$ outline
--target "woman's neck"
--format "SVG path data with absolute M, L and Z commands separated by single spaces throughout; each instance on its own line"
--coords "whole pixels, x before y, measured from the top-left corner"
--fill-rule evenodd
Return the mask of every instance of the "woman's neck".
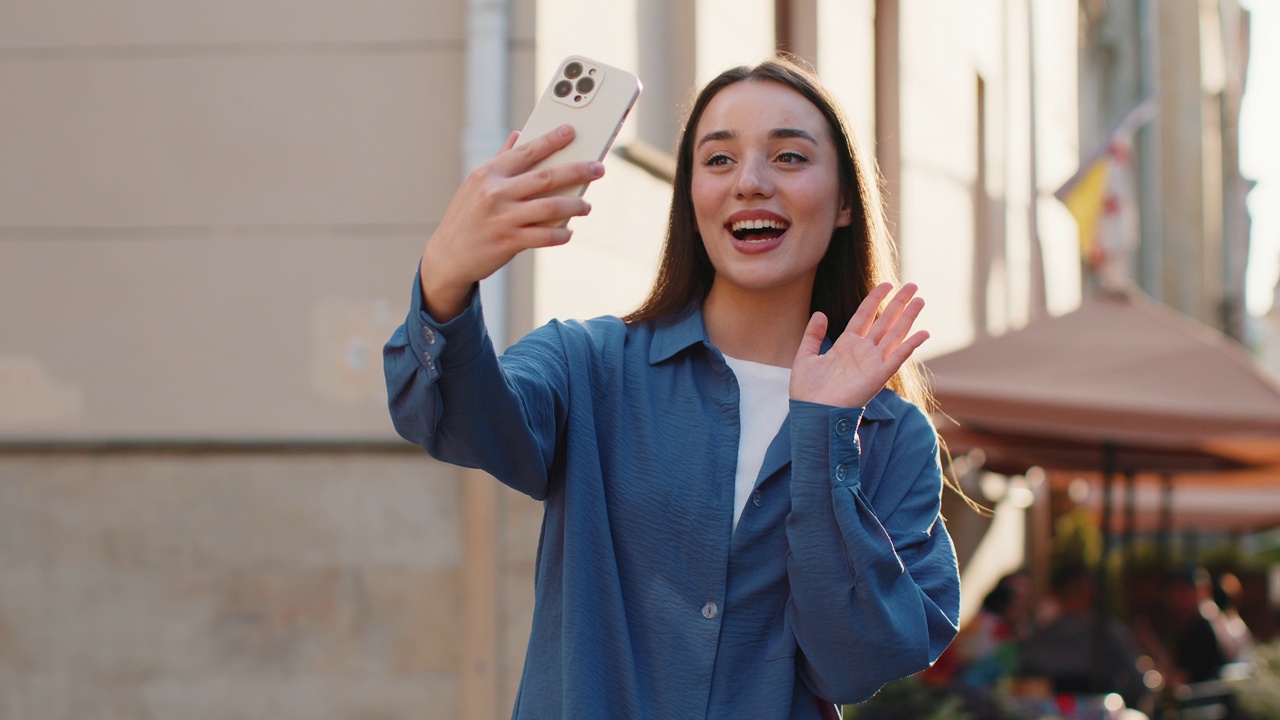
M 703 304 L 703 317 L 710 341 L 724 354 L 739 359 L 781 367 L 790 368 L 810 317 L 811 290 L 755 293 L 714 285 Z

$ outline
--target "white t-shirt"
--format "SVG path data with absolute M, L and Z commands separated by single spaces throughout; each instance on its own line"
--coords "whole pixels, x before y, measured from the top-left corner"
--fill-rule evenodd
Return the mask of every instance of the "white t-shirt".
M 790 369 L 753 362 L 725 356 L 725 360 L 737 378 L 740 392 L 740 408 L 741 427 L 735 485 L 733 526 L 735 530 L 746 503 L 751 496 L 767 450 L 780 428 L 789 411 L 789 395 Z

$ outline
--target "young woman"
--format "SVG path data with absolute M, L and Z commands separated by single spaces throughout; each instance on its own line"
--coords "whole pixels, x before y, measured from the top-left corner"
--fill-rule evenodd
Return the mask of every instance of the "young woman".
M 408 318 L 384 349 L 390 407 L 397 431 L 441 460 L 482 469 L 544 503 L 533 626 L 515 718 L 835 718 L 835 704 L 863 701 L 887 681 L 919 671 L 935 660 L 956 633 L 959 593 L 955 553 L 939 515 L 942 480 L 936 431 L 915 401 L 923 399 L 910 355 L 928 336 L 911 328 L 923 305 L 910 284 L 893 293 L 886 236 L 871 174 L 861 169 L 840 111 L 811 75 L 784 59 L 719 75 L 697 97 L 680 140 L 668 234 L 655 286 L 639 309 L 627 317 L 551 323 L 531 333 L 498 358 L 485 333 L 476 284 L 525 249 L 567 243 L 571 231 L 542 223 L 588 213 L 582 198 L 534 198 L 545 191 L 599 178 L 603 167 L 588 162 L 525 172 L 572 137 L 566 128 L 515 149 L 512 142 L 462 184 L 424 250 Z

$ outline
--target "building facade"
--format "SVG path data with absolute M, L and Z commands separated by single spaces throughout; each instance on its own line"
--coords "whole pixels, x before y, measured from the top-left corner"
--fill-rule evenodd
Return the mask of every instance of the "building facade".
M 1249 16 L 1238 0 L 1129 0 L 1125 2 L 1080 2 L 1081 70 L 1080 95 L 1082 147 L 1104 146 L 1116 121 L 1146 99 L 1157 109 L 1132 137 L 1140 235 L 1132 264 L 1132 277 L 1146 293 L 1193 318 L 1242 341 L 1246 335 L 1245 275 L 1251 226 L 1245 199 L 1252 185 L 1240 172 L 1239 119 L 1249 61 Z
M 496 717 L 510 712 L 528 635 L 540 506 L 477 473 L 436 463 L 395 436 L 386 415 L 379 347 L 403 318 L 417 257 L 462 175 L 519 127 L 559 58 L 575 52 L 638 71 L 647 88 L 617 142 L 570 246 L 524 255 L 482 289 L 495 335 L 508 342 L 550 318 L 627 312 L 640 301 L 654 274 L 670 189 L 663 175 L 690 90 L 730 65 L 758 62 L 780 45 L 812 63 L 846 108 L 862 145 L 880 163 L 904 277 L 925 289 L 931 355 L 1075 306 L 1081 289 L 1074 222 L 1051 196 L 1079 159 L 1074 2 L 885 0 L 625 0 L 613 4 L 573 0 L 406 0 L 159 3 L 13 0 L 0 13 L 0 373 L 0 718 Z M 948 513 L 973 579 L 1020 558 L 971 564 L 990 525 Z

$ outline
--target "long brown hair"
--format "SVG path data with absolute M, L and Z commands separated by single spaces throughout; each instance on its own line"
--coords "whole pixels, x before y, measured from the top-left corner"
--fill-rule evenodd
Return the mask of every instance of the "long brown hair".
M 740 82 L 774 82 L 794 90 L 810 101 L 824 116 L 836 151 L 842 205 L 852 209 L 852 223 L 835 228 L 827 251 L 817 268 L 810 310 L 823 312 L 829 319 L 828 336 L 837 339 L 864 298 L 881 282 L 896 282 L 895 249 L 887 229 L 879 193 L 878 174 L 873 165 L 860 156 L 840 107 L 813 74 L 783 55 L 752 68 L 738 67 L 725 71 L 707 84 L 695 99 L 680 136 L 666 240 L 661 255 L 658 274 L 649 294 L 638 309 L 623 318 L 626 323 L 674 321 L 708 296 L 715 274 L 697 228 L 692 198 L 693 147 L 697 125 L 711 100 L 724 88 Z M 928 412 L 935 409 L 919 365 L 909 360 L 888 383 L 889 387 Z
M 810 101 L 825 117 L 836 152 L 842 205 L 851 208 L 852 223 L 834 228 L 830 244 L 817 269 L 810 311 L 822 311 L 829 319 L 827 334 L 834 341 L 841 334 L 859 305 L 874 287 L 885 281 L 897 284 L 896 249 L 886 224 L 876 165 L 859 153 L 842 110 L 813 74 L 782 54 L 753 68 L 743 66 L 727 70 L 708 83 L 696 97 L 681 132 L 666 239 L 661 254 L 658 274 L 646 300 L 623 320 L 628 323 L 675 321 L 706 299 L 716 274 L 698 231 L 692 199 L 693 144 L 697 126 L 708 104 L 721 90 L 740 81 L 776 82 L 797 92 Z M 909 359 L 886 385 L 931 416 L 938 409 L 918 361 Z M 970 507 L 986 516 L 992 512 L 966 495 L 954 473 L 950 453 L 940 434 L 938 440 L 944 458 L 943 481 Z

